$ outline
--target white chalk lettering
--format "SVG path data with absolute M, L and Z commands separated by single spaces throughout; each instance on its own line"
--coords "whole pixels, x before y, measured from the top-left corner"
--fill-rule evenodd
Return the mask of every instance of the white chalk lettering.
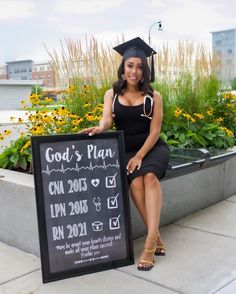
M 70 186 L 68 193 L 72 193 L 84 191 L 87 191 L 87 187 L 86 178 L 78 178 L 80 179 L 69 180 L 67 181 Z
M 87 150 L 88 158 L 91 159 L 91 158 L 98 159 L 98 158 L 105 159 L 107 157 L 113 158 L 115 154 L 115 152 L 112 152 L 111 148 L 103 149 L 97 149 L 97 146 L 95 146 L 91 144 L 87 145 Z
M 64 194 L 64 190 L 63 181 L 51 181 L 53 182 L 49 182 L 48 190 L 49 190 L 50 195 L 57 195 Z
M 76 160 L 77 162 L 81 161 L 83 154 L 80 154 L 79 151 L 75 151 L 75 155 L 77 156 Z
M 70 238 L 85 236 L 87 235 L 87 227 L 85 221 L 84 223 L 80 223 L 71 225 L 67 225 L 67 229 L 69 230 L 68 238 Z
M 55 161 L 58 162 L 65 161 L 69 163 L 72 160 L 73 156 L 74 155 L 70 155 L 70 151 L 69 147 L 67 147 L 65 152 L 62 153 L 58 152 L 54 152 L 52 147 L 48 147 L 50 148 L 47 148 L 45 153 L 45 157 L 47 161 L 47 162 L 51 162 Z
M 81 201 L 69 202 L 68 204 L 71 208 L 70 215 L 86 214 L 88 211 L 88 206 L 87 201 L 89 200 L 79 200 Z
M 57 203 L 55 204 L 51 204 L 50 207 L 51 214 L 51 218 L 63 217 L 66 216 L 66 208 L 65 203 Z
M 59 240 L 63 240 L 64 238 L 64 227 L 62 226 L 58 226 L 56 227 L 52 227 L 53 239 L 53 241 Z

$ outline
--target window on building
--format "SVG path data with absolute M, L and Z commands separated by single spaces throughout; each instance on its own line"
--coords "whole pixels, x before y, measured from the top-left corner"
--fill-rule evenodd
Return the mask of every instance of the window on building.
M 230 54 L 232 54 L 232 49 L 227 49 L 227 53 Z
M 216 45 L 220 45 L 221 44 L 221 40 L 216 40 L 215 43 Z

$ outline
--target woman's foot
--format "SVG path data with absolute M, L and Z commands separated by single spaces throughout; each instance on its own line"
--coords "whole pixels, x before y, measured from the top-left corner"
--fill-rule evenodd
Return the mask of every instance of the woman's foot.
M 147 238 L 145 242 L 144 250 L 141 255 L 137 268 L 138 270 L 143 271 L 148 271 L 152 269 L 154 265 L 154 256 L 156 249 L 156 238 L 152 238 L 152 239 Z
M 160 236 L 160 233 L 158 233 L 156 239 L 156 243 L 157 241 L 156 246 L 155 255 L 158 256 L 164 256 L 166 255 L 165 248 L 164 244 Z

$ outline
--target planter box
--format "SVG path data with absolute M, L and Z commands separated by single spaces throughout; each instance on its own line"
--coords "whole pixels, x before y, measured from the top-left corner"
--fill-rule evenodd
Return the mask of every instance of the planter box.
M 236 194 L 236 184 L 235 180 L 236 168 L 236 156 L 226 161 L 213 166 L 206 167 L 194 172 L 188 174 L 165 180 L 161 182 L 163 193 L 163 206 L 161 218 L 161 226 L 169 224 L 187 215 L 214 204 Z M 3 169 L 0 169 L 0 175 L 5 176 L 0 179 L 0 241 L 19 248 L 25 251 L 39 256 L 39 247 L 35 197 L 33 176 Z M 137 238 L 145 233 L 145 228 L 140 218 L 136 209 L 131 200 L 131 213 L 133 233 L 133 237 Z

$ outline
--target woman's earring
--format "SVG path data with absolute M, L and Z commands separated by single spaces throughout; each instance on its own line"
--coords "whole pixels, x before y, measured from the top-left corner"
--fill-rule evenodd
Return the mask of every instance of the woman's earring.
M 143 77 L 140 82 L 143 83 L 144 81 L 144 77 Z
M 122 74 L 121 77 L 125 82 L 125 74 Z

